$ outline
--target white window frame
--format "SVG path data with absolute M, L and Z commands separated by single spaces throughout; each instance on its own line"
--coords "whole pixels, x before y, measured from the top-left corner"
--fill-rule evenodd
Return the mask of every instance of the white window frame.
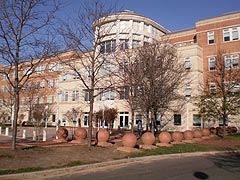
M 68 91 L 63 91 L 62 94 L 62 102 L 67 102 L 68 100 Z
M 224 56 L 224 61 L 225 67 L 226 69 L 233 68 L 238 68 L 239 66 L 239 55 L 237 54 L 229 54 Z
M 213 57 L 209 57 L 208 59 L 209 71 L 215 71 L 216 69 L 216 57 L 212 56 Z M 211 66 L 211 64 L 213 64 L 214 62 L 214 66 Z
M 240 40 L 240 26 L 238 27 L 234 27 L 223 29 L 223 42 L 228 42 Z
M 214 31 L 210 31 L 208 32 L 207 33 L 208 41 L 208 45 L 214 44 L 215 42 Z
M 73 92 L 72 90 L 72 101 L 78 101 L 79 99 L 79 91 L 78 90 L 74 90 Z
M 185 57 L 184 60 L 184 65 L 185 69 L 191 69 L 192 64 L 191 61 L 191 57 Z

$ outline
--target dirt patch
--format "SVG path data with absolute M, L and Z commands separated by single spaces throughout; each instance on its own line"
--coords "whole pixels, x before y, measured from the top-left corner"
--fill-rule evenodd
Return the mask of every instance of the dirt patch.
M 78 164 L 85 163 L 92 163 L 96 162 L 109 161 L 114 159 L 121 158 L 125 157 L 128 153 L 120 152 L 116 150 L 119 145 L 115 144 L 114 146 L 110 147 L 91 147 L 76 145 L 67 146 L 61 145 L 62 146 L 44 147 L 38 147 L 34 146 L 32 147 L 28 146 L 24 147 L 18 147 L 16 151 L 13 151 L 9 148 L 0 148 L 0 170 L 11 169 L 25 168 L 32 167 L 41 167 L 45 168 L 52 167 L 60 167 L 70 163 L 74 162 Z

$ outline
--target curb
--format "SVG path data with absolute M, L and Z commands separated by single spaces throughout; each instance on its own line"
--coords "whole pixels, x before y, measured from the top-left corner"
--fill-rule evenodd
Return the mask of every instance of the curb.
M 208 152 L 199 152 L 187 153 L 169 154 L 163 155 L 149 156 L 134 158 L 123 159 L 104 162 L 91 164 L 77 166 L 64 168 L 54 169 L 25 173 L 6 175 L 4 175 L 0 176 L 1 180 L 8 180 L 12 179 L 17 180 L 23 180 L 30 179 L 39 180 L 48 179 L 65 176 L 69 174 L 75 174 L 80 173 L 84 174 L 88 173 L 93 172 L 103 171 L 107 169 L 111 166 L 111 169 L 117 169 L 129 165 L 137 163 L 147 163 L 158 160 L 170 159 L 183 158 L 198 156 L 205 156 L 228 153 L 227 152 L 229 151 L 212 151 Z M 235 151 L 238 152 L 240 151 Z

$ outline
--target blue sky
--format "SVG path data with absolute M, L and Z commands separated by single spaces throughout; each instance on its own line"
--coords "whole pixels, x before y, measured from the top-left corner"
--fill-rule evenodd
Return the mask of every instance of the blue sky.
M 222 14 L 236 11 L 240 11 L 240 0 L 104 0 L 107 2 L 113 2 L 118 1 L 118 5 L 120 10 L 124 10 L 126 9 L 134 11 L 137 13 L 152 19 L 171 31 L 175 31 L 194 27 L 196 21 L 213 17 L 218 16 Z M 61 10 L 63 14 L 67 14 L 77 12 L 80 6 L 80 0 L 63 0 L 66 4 L 65 8 Z

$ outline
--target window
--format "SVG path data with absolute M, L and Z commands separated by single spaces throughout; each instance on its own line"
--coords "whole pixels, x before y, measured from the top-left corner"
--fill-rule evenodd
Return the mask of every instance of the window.
M 201 126 L 201 115 L 197 114 L 193 114 L 193 126 Z
M 133 40 L 132 44 L 132 48 L 136 48 L 141 46 L 141 43 L 140 45 L 141 41 L 137 40 Z
M 52 96 L 48 96 L 47 99 L 47 103 L 52 103 Z
M 120 50 L 124 50 L 129 48 L 128 45 L 128 39 L 120 39 Z
M 63 91 L 62 94 L 62 101 L 65 102 L 63 101 L 68 101 L 68 91 Z
M 136 126 L 141 119 L 142 122 L 142 114 L 136 114 L 135 121 Z
M 80 78 L 77 72 L 74 72 L 73 75 L 73 79 L 80 79 Z
M 90 94 L 89 90 L 84 90 L 84 101 L 90 101 Z
M 238 40 L 239 39 L 239 35 L 238 28 L 232 28 L 232 40 Z
M 211 71 L 216 70 L 216 62 L 215 57 L 210 57 L 208 58 L 209 64 L 209 70 Z
M 208 44 L 214 44 L 215 43 L 214 38 L 214 32 L 212 31 L 208 32 L 207 31 L 208 40 Z
M 174 125 L 179 126 L 181 125 L 181 114 L 174 114 Z
M 49 65 L 49 72 L 52 72 L 60 70 L 59 69 L 59 63 L 52 63 L 50 64 Z
M 64 81 L 68 79 L 68 73 L 67 72 L 63 72 L 62 75 L 62 80 Z
M 37 66 L 36 71 L 36 73 L 44 73 L 46 68 L 46 65 L 39 65 L 41 66 Z
M 191 86 L 190 84 L 186 84 L 185 87 L 185 96 L 187 97 L 191 96 L 192 91 Z
M 48 88 L 53 88 L 53 80 L 48 80 Z
M 38 89 L 39 83 L 38 82 L 34 82 L 34 89 Z
M 57 103 L 58 99 L 58 96 L 57 95 L 53 97 L 54 99 L 53 98 L 54 103 Z
M 235 27 L 231 28 L 223 29 L 223 38 L 224 42 L 232 41 L 237 40 L 239 40 L 240 27 Z
M 216 84 L 214 83 L 210 83 L 209 86 L 209 90 L 210 94 L 216 94 Z
M 84 113 L 83 120 L 83 124 L 84 126 L 88 126 L 89 117 L 89 113 Z
M 105 63 L 104 65 L 103 63 L 99 71 L 99 75 L 102 76 L 108 75 L 114 72 L 115 68 L 115 65 L 111 63 Z
M 227 91 L 232 93 L 237 92 L 239 92 L 240 88 L 240 83 L 238 82 L 228 82 L 230 83 L 226 83 L 226 89 Z
M 185 57 L 184 60 L 184 65 L 185 69 L 191 69 L 191 57 Z
M 122 100 L 127 100 L 129 97 L 129 87 L 123 87 L 119 89 L 119 99 Z
M 79 99 L 79 91 L 77 90 L 73 91 L 72 92 L 72 101 L 78 101 Z
M 103 99 L 106 100 L 114 100 L 114 94 L 115 96 L 114 91 L 114 89 L 112 88 L 109 89 L 99 95 L 99 100 L 102 101 Z M 103 89 L 99 89 L 99 91 L 103 91 Z
M 223 30 L 223 34 L 224 40 L 225 42 L 230 41 L 230 33 L 229 29 L 225 29 Z
M 115 52 L 116 48 L 116 40 L 111 40 L 103 42 L 100 48 L 100 53 L 106 53 Z
M 128 63 L 126 62 L 120 62 L 119 65 L 119 72 L 125 73 L 123 72 L 125 72 L 128 65 Z
M 44 98 L 43 97 L 39 97 L 39 104 L 43 104 L 44 100 Z
M 232 54 L 224 56 L 225 64 L 225 68 L 237 68 L 238 66 L 239 57 L 238 54 Z
M 43 81 L 40 82 L 40 87 L 41 89 L 45 88 L 45 82 Z

